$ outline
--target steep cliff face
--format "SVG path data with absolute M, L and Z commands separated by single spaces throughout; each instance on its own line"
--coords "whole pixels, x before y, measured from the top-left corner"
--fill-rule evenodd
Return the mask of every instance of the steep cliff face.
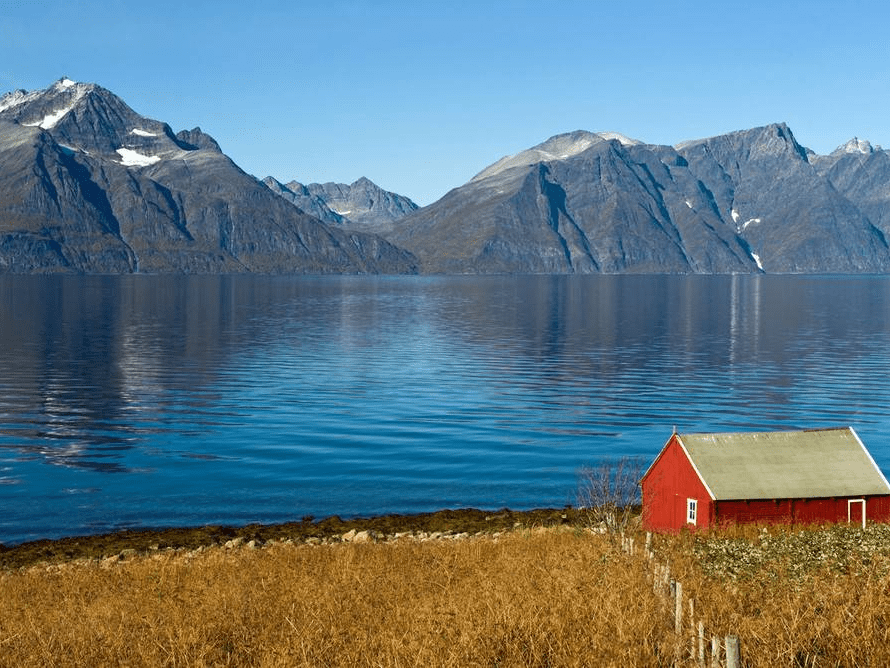
M 413 272 L 416 264 L 410 254 L 373 235 L 330 228 L 316 218 L 298 210 L 234 164 L 211 137 L 197 129 L 174 134 L 167 124 L 140 116 L 115 96 L 97 85 L 76 83 L 63 79 L 44 91 L 11 93 L 0 98 L 0 271 L 67 271 L 105 273 L 140 272 L 398 273 Z
M 869 142 L 854 138 L 827 156 L 818 157 L 814 161 L 817 170 L 830 181 L 834 188 L 859 209 L 885 236 L 890 240 L 890 153 L 878 147 L 873 147 Z
M 883 272 L 890 268 L 890 255 L 884 235 L 854 201 L 842 194 L 817 169 L 809 152 L 798 144 L 790 130 L 783 123 L 685 144 L 678 149 L 689 165 L 689 169 L 711 192 L 722 219 L 735 227 L 736 232 L 758 257 L 767 272 L 796 273 L 830 272 L 834 273 Z
M 423 271 L 449 273 L 593 273 L 652 272 L 669 273 L 804 272 L 884 272 L 890 270 L 890 251 L 883 231 L 860 206 L 869 200 L 850 185 L 844 193 L 817 166 L 816 157 L 799 145 L 784 123 L 687 143 L 675 147 L 645 145 L 620 135 L 577 132 L 556 136 L 535 147 L 500 160 L 435 203 L 395 222 L 389 238 L 418 256 Z M 842 182 L 836 167 L 835 181 Z

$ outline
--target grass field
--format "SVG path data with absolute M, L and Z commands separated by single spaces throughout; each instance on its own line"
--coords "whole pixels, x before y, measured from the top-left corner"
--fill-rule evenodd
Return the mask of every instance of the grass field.
M 201 549 L 155 550 L 137 554 L 8 568 L 0 574 L 0 666 L 629 666 L 696 665 L 687 655 L 688 638 L 674 635 L 673 602 L 653 587 L 651 562 L 640 549 L 629 555 L 612 535 L 594 533 L 578 526 L 519 528 L 496 535 L 484 533 L 422 541 L 416 534 L 376 542 L 310 544 L 269 540 L 260 548 L 213 546 Z M 654 560 L 667 565 L 695 602 L 695 613 L 712 635 L 737 634 L 744 666 L 890 666 L 890 529 L 880 524 L 865 531 L 843 527 L 823 530 L 749 529 L 713 534 L 653 537 Z

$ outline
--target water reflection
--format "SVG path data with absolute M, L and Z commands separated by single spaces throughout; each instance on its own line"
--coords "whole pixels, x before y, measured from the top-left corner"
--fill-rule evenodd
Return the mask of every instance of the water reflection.
M 36 510 L 4 508 L 0 534 L 18 536 L 29 522 L 60 533 L 69 519 L 79 526 L 218 521 L 433 509 L 445 505 L 553 505 L 570 500 L 575 468 L 614 452 L 649 456 L 659 449 L 674 424 L 685 430 L 769 429 L 853 424 L 885 468 L 890 463 L 887 373 L 890 326 L 890 281 L 885 278 L 746 276 L 430 277 L 0 277 L 0 504 L 34 503 Z M 34 513 L 52 514 L 79 489 L 92 490 L 73 518 L 35 522 Z

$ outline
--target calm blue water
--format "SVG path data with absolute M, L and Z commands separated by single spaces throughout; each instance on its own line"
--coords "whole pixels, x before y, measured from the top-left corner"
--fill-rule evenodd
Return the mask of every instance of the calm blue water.
M 0 277 L 0 543 L 101 532 L 118 528 L 289 521 L 306 516 L 363 515 L 463 507 L 528 509 L 574 502 L 577 468 L 611 456 L 655 456 L 676 425 L 680 431 L 727 431 L 853 425 L 886 473 L 890 467 L 890 277 L 674 277 L 656 276 L 558 277 Z

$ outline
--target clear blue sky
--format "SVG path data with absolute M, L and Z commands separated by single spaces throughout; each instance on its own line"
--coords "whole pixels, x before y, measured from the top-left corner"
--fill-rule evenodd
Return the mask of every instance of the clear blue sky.
M 64 1 L 0 2 L 0 91 L 43 89 L 62 76 L 99 84 L 118 94 L 139 113 L 169 123 L 175 131 L 201 126 L 245 171 L 282 180 L 351 182 L 362 175 L 425 206 L 505 154 L 515 153 L 560 132 L 613 130 L 647 142 L 667 144 L 780 121 L 788 122 L 801 144 L 825 154 L 855 135 L 890 148 L 890 10 L 886 1 L 839 0 L 710 2 L 696 0 L 597 2 L 488 1 L 436 3 L 421 0 L 248 2 L 169 0 L 141 2 Z

